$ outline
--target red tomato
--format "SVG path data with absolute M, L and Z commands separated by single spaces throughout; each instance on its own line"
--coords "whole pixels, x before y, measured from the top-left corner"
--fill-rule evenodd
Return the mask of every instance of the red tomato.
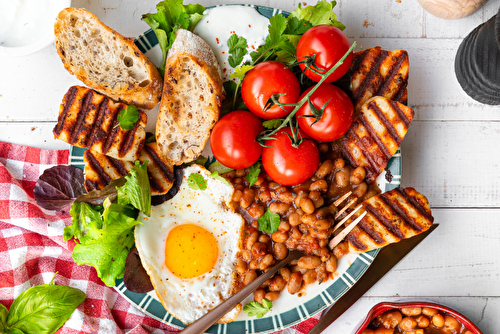
M 346 35 L 339 29 L 335 27 L 327 25 L 318 25 L 307 30 L 300 39 L 297 46 L 297 59 L 300 61 L 309 56 L 316 55 L 314 63 L 320 70 L 319 72 L 324 74 L 336 64 L 348 50 L 351 44 Z M 351 52 L 344 61 L 324 82 L 329 83 L 337 80 L 346 74 L 352 62 L 353 56 Z M 318 74 L 307 69 L 303 73 L 313 81 L 319 82 L 322 77 Z M 305 64 L 301 62 L 300 66 L 303 72 L 305 68 Z
M 280 130 L 273 136 L 275 140 L 268 140 L 264 143 L 269 147 L 263 147 L 262 160 L 263 166 L 267 174 L 276 182 L 282 185 L 289 186 L 300 184 L 312 177 L 319 165 L 319 151 L 314 141 L 299 129 L 299 136 L 306 138 L 296 149 L 292 145 L 291 140 L 287 134 L 291 135 L 291 129 L 287 127 Z
M 267 61 L 258 64 L 246 74 L 243 80 L 241 92 L 243 100 L 248 109 L 261 118 L 268 119 L 273 119 L 285 117 L 293 110 L 294 106 L 286 107 L 282 107 L 286 110 L 281 109 L 278 105 L 274 105 L 266 111 L 263 110 L 269 98 L 275 94 L 285 94 L 278 99 L 279 103 L 289 104 L 296 103 L 300 94 L 300 84 L 298 80 L 291 70 L 283 64 L 275 61 Z
M 295 115 L 297 117 L 300 128 L 309 136 L 318 141 L 329 142 L 337 139 L 347 132 L 353 121 L 354 109 L 353 104 L 347 94 L 339 88 L 331 84 L 322 84 L 317 89 L 310 97 L 311 102 L 318 111 L 330 100 L 324 109 L 321 118 L 315 123 L 315 117 L 304 117 L 312 114 L 309 103 L 305 102 Z M 313 86 L 303 93 L 300 99 L 313 88 Z
M 257 136 L 265 129 L 258 117 L 247 111 L 233 111 L 220 119 L 215 125 L 212 131 L 210 139 L 210 146 L 215 157 L 219 162 L 228 167 L 235 169 L 247 168 L 253 165 L 259 158 L 262 152 L 262 147 L 256 140 Z

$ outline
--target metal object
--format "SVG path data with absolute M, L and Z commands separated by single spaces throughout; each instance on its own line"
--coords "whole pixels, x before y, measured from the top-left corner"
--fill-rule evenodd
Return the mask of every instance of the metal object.
M 434 230 L 439 224 L 433 224 L 428 230 L 418 235 L 387 246 L 380 251 L 361 279 L 340 298 L 333 305 L 322 317 L 312 330 L 307 334 L 319 334 L 325 329 L 349 308 L 402 259 Z

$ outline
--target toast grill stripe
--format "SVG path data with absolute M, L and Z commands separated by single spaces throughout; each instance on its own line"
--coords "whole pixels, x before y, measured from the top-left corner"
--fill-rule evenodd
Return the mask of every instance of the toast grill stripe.
M 85 158 L 87 161 L 90 167 L 98 176 L 100 181 L 104 183 L 105 184 L 107 184 L 111 182 L 111 178 L 109 176 L 104 170 L 99 162 L 93 154 L 91 154 L 90 150 L 86 150 L 84 154 Z M 96 181 L 95 184 L 99 185 L 99 181 Z M 95 187 L 99 189 L 99 186 Z
M 403 239 L 404 237 L 404 233 L 398 229 L 397 229 L 395 225 L 391 223 L 391 221 L 378 210 L 375 208 L 370 204 L 366 202 L 365 201 L 364 206 L 365 210 L 376 219 L 377 219 L 379 223 L 385 227 L 389 233 L 390 233 L 397 239 Z
M 406 210 L 395 200 L 391 200 L 388 196 L 383 196 L 388 193 L 380 195 L 380 199 L 402 218 L 405 224 L 416 232 L 419 233 L 425 228 L 414 219 L 408 215 Z M 410 203 L 408 203 L 408 196 L 405 191 L 401 191 L 398 187 L 395 191 L 399 192 L 402 197 L 406 200 L 407 204 L 414 206 Z
M 348 131 L 349 136 L 353 138 L 352 142 L 356 143 L 369 165 L 365 167 L 367 170 L 367 179 L 373 181 L 377 175 L 381 172 L 380 166 L 375 162 L 371 154 L 365 154 L 365 152 L 369 152 L 368 148 L 365 144 L 356 133 L 356 126 Z M 358 166 L 358 162 L 356 161 L 355 157 L 352 157 L 352 160 L 350 160 L 351 165 Z M 364 127 L 359 121 L 357 127 Z M 347 146 L 346 151 L 350 152 Z M 360 119 L 361 117 L 357 118 Z M 368 131 L 368 129 L 365 130 Z
M 134 140 L 135 134 L 137 131 L 139 125 L 139 121 L 141 119 L 141 115 L 139 115 L 139 119 L 134 125 L 132 131 L 125 131 L 125 133 L 122 139 L 121 144 L 119 150 L 119 156 L 122 157 L 126 155 L 128 151 L 132 148 Z M 139 153 L 142 149 L 142 147 L 139 147 L 138 149 Z
M 369 226 L 367 217 L 365 216 L 357 226 L 358 227 L 377 244 L 381 245 L 385 243 L 386 241 L 382 235 L 377 231 Z M 349 241 L 350 241 L 358 247 L 358 245 L 355 241 L 354 243 L 353 240 L 358 241 L 360 240 L 358 238 L 350 238 Z M 362 246 L 360 249 L 366 249 L 367 245 L 360 241 Z
M 64 127 L 68 113 L 70 109 L 74 102 L 76 96 L 78 92 L 78 89 L 74 86 L 72 86 L 65 95 L 64 98 L 63 106 L 63 110 L 59 116 L 59 118 L 57 123 L 53 131 L 53 132 L 56 136 L 60 135 Z

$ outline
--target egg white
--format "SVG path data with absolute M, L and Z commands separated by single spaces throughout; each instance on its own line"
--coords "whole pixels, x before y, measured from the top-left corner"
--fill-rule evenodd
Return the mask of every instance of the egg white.
M 185 169 L 182 183 L 179 191 L 172 199 L 152 208 L 150 218 L 140 214 L 139 219 L 144 223 L 135 227 L 135 242 L 143 265 L 150 277 L 158 297 L 166 309 L 175 317 L 186 324 L 192 323 L 234 293 L 236 276 L 235 266 L 237 253 L 242 249 L 242 244 L 244 221 L 240 215 L 234 212 L 234 208 L 230 204 L 234 188 L 220 180 L 210 177 L 210 172 L 198 165 L 191 165 Z M 218 241 L 218 258 L 212 270 L 197 277 L 186 279 L 180 278 L 173 274 L 165 265 L 165 243 L 170 230 L 182 224 L 196 224 L 211 232 Z M 203 176 L 207 183 L 207 188 L 203 191 L 190 188 L 187 179 L 191 173 L 197 173 Z M 234 319 L 241 307 L 233 310 L 225 318 Z

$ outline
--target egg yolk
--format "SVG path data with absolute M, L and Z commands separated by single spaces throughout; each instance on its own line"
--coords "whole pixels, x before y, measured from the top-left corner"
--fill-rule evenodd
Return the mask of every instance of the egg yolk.
M 191 278 L 199 276 L 213 269 L 218 257 L 218 247 L 217 240 L 212 233 L 197 225 L 191 224 L 184 224 L 178 226 L 171 230 L 167 237 L 165 251 L 165 265 L 175 276 L 182 278 Z

